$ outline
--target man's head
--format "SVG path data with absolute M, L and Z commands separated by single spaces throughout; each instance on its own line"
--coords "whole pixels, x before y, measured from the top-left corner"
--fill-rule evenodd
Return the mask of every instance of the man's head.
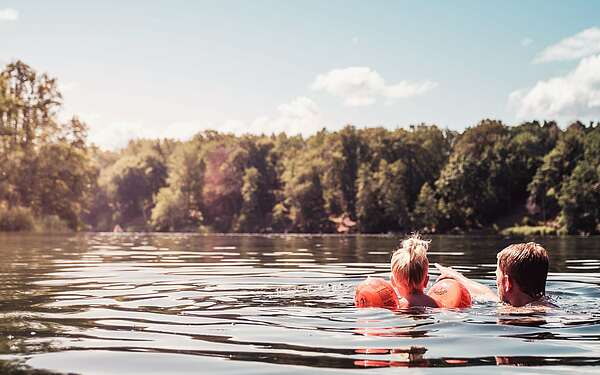
M 498 260 L 496 274 L 497 279 L 498 293 L 501 300 L 516 306 L 524 305 L 539 298 L 544 295 L 549 263 L 547 252 L 541 245 L 533 242 L 510 245 L 497 254 Z
M 427 251 L 429 247 L 429 241 L 422 240 L 418 235 L 414 235 L 402 241 L 401 247 L 393 254 L 391 261 L 391 283 L 399 292 L 402 295 L 418 292 L 422 292 L 428 281 L 428 266 Z

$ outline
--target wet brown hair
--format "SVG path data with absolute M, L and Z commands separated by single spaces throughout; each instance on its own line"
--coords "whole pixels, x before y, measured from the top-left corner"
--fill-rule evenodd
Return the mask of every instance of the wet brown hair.
M 547 278 L 549 263 L 547 252 L 541 245 L 533 242 L 529 242 L 510 245 L 497 254 L 498 263 L 500 270 L 514 280 L 522 291 L 532 297 L 537 297 L 545 295 L 545 287 Z

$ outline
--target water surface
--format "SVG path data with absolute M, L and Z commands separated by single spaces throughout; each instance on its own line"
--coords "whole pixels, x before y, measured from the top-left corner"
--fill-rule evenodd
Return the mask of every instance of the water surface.
M 597 372 L 600 367 L 600 238 L 547 238 L 538 240 L 550 251 L 551 267 L 547 291 L 560 307 L 548 313 L 506 314 L 492 303 L 476 303 L 473 308 L 458 311 L 434 309 L 396 313 L 381 309 L 354 309 L 353 300 L 354 286 L 369 275 L 388 277 L 390 255 L 400 238 L 396 237 L 218 236 L 123 234 L 64 235 L 0 235 L 1 277 L 0 373 L 22 367 L 37 373 L 128 374 L 269 373 L 360 372 L 397 372 L 399 367 L 419 367 L 419 372 L 478 373 L 548 373 Z M 456 267 L 472 277 L 494 285 L 495 253 L 512 241 L 504 237 L 433 237 L 429 260 Z

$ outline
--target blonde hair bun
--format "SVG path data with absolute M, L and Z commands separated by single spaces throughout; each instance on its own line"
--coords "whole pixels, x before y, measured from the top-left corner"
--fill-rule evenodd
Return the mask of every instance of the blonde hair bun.
M 394 286 L 401 284 L 406 286 L 410 289 L 417 289 L 421 288 L 427 274 L 429 263 L 427 257 L 427 252 L 429 248 L 430 241 L 421 239 L 420 234 L 413 234 L 401 242 L 401 247 L 392 254 L 391 265 L 391 279 Z

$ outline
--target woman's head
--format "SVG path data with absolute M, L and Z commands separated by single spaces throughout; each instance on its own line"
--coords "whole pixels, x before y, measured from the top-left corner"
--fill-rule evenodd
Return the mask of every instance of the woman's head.
M 400 248 L 393 253 L 391 261 L 391 282 L 394 286 L 401 294 L 405 293 L 422 292 L 428 281 L 428 264 L 427 253 L 430 241 L 422 240 L 418 234 L 415 234 L 402 241 Z

